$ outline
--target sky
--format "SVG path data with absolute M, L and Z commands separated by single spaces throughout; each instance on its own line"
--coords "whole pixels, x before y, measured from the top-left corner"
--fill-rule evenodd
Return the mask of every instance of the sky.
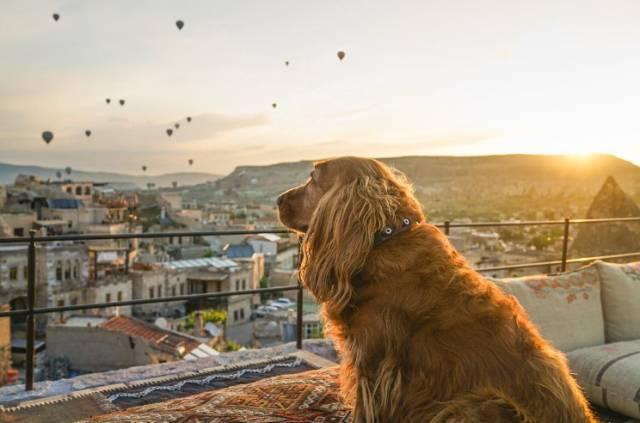
M 225 174 L 238 165 L 261 164 L 345 155 L 380 157 L 411 155 L 474 155 L 520 153 L 586 154 L 592 152 L 611 153 L 640 165 L 640 54 L 640 3 L 636 0 L 539 0 L 535 1 L 493 0 L 306 1 L 294 0 L 72 0 L 3 0 L 0 18 L 0 162 L 141 174 L 145 164 L 150 174 L 191 171 Z M 54 132 L 54 140 L 47 146 L 40 136 L 45 129 Z M 176 123 L 181 125 L 170 138 L 164 131 Z M 176 19 L 185 21 L 181 32 L 175 25 Z M 338 50 L 347 53 L 342 62 L 336 56 Z M 125 98 L 124 108 L 116 102 Z

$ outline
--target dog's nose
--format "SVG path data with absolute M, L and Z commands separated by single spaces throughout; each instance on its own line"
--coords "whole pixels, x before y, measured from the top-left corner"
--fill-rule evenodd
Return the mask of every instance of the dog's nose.
M 277 197 L 277 205 L 280 206 L 284 200 L 284 196 L 282 195 L 281 195 Z

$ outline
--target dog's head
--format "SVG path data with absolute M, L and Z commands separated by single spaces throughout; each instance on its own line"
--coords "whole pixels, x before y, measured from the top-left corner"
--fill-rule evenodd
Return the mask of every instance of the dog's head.
M 278 197 L 278 203 L 280 219 L 285 226 L 304 234 L 303 255 L 300 271 L 302 280 L 320 301 L 330 301 L 339 308 L 344 307 L 352 297 L 351 279 L 364 265 L 373 247 L 375 234 L 404 217 L 408 217 L 414 221 L 422 221 L 424 217 L 419 204 L 414 197 L 410 186 L 403 175 L 376 160 L 351 157 L 316 162 L 308 180 L 304 184 L 286 191 Z

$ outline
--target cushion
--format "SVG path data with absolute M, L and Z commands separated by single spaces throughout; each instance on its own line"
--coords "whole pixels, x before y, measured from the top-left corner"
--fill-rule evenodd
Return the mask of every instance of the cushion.
M 600 261 L 596 263 L 599 272 L 602 286 L 602 300 L 605 325 L 605 333 L 607 342 L 615 342 L 636 339 L 640 339 L 640 262 L 625 264 L 613 264 Z
M 599 346 L 580 349 L 567 353 L 571 368 L 590 401 L 594 403 L 634 418 L 640 418 L 640 340 L 608 344 Z
M 234 423 L 257 422 L 350 422 L 350 409 L 340 402 L 337 378 L 338 366 L 300 373 L 293 375 L 277 376 L 249 384 L 239 385 L 215 391 L 209 391 L 182 398 L 130 408 L 126 410 L 95 417 L 87 421 L 94 422 L 137 422 L 141 423 L 170 422 L 223 422 Z
M 490 279 L 495 283 L 506 293 L 515 296 L 519 302 L 527 312 L 530 318 L 540 331 L 543 337 L 552 343 L 554 347 L 562 351 L 569 351 L 579 348 L 603 344 L 605 341 L 604 322 L 602 310 L 599 274 L 594 264 L 574 271 L 555 275 L 540 275 L 516 278 Z

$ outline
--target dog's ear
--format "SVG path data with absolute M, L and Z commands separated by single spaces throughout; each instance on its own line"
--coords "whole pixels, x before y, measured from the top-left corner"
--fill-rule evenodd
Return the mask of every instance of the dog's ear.
M 329 302 L 333 309 L 337 311 L 342 310 L 349 302 L 352 296 L 352 277 L 362 269 L 373 246 L 375 233 L 383 229 L 394 217 L 401 201 L 401 196 L 397 186 L 384 178 L 365 176 L 361 175 L 346 185 L 338 186 L 326 194 L 321 200 L 312 218 L 303 242 L 303 255 L 300 271 L 301 279 L 320 302 Z

